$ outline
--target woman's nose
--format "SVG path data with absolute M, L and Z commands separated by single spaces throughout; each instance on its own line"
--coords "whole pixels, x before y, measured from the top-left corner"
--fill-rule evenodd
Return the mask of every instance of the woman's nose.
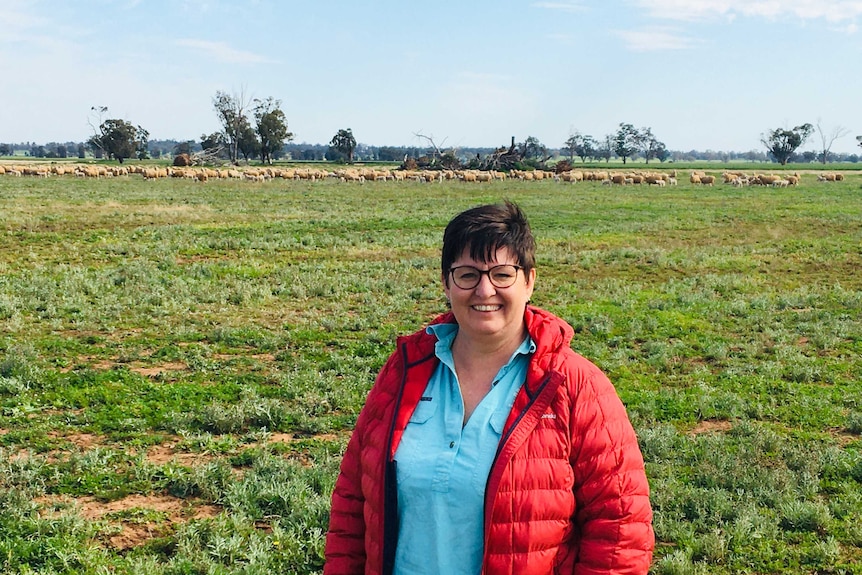
M 496 294 L 496 289 L 493 285 L 488 274 L 482 274 L 479 282 L 474 289 L 477 294 L 478 295 L 483 297 Z

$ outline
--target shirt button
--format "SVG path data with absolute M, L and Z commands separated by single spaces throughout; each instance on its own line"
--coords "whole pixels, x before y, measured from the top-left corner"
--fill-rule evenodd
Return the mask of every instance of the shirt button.
M 449 445 L 450 448 L 454 448 L 455 444 L 454 440 L 453 442 L 452 440 Z

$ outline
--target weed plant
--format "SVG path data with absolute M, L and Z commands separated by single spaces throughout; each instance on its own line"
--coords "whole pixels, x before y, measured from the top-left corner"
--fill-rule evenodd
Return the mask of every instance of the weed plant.
M 489 185 L 275 181 L 263 183 L 0 177 L 0 573 L 81 574 L 320 573 L 329 501 L 342 451 L 373 379 L 401 334 L 412 332 L 446 309 L 440 283 L 439 250 L 443 227 L 455 213 L 481 203 L 511 199 L 525 207 L 538 240 L 538 279 L 533 301 L 563 317 L 575 328 L 574 348 L 607 371 L 629 410 L 647 463 L 658 539 L 653 574 L 862 574 L 862 193 L 858 174 L 842 182 L 818 183 L 808 174 L 798 188 L 619 187 L 509 181 Z M 183 504 L 179 514 L 130 503 L 158 495 Z M 83 506 L 91 502 L 121 509 L 85 520 Z M 120 545 L 117 538 L 143 532 L 132 544 Z

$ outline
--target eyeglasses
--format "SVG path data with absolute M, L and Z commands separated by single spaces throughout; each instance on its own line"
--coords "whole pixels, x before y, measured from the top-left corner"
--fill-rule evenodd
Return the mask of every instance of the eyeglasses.
M 475 288 L 480 282 L 483 275 L 488 275 L 490 281 L 492 285 L 498 288 L 506 288 L 512 286 L 515 282 L 517 277 L 518 271 L 524 269 L 523 267 L 509 264 L 505 264 L 492 267 L 487 270 L 481 270 L 473 266 L 466 265 L 449 268 L 455 285 L 461 289 L 469 290 Z

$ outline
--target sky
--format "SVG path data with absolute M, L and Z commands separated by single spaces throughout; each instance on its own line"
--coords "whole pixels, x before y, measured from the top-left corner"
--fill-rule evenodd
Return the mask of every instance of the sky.
M 824 134 L 847 133 L 834 141 L 832 152 L 860 152 L 855 136 L 862 134 L 862 0 L 437 0 L 433 2 L 354 0 L 4 0 L 0 13 L 0 143 L 85 141 L 98 123 L 92 107 L 107 106 L 106 118 L 120 118 L 149 130 L 151 139 L 195 140 L 221 129 L 212 102 L 217 91 L 250 98 L 279 100 L 296 143 L 327 144 L 338 130 L 350 128 L 359 143 L 377 146 L 422 146 L 431 137 L 439 147 L 496 147 L 533 136 L 550 148 L 560 147 L 574 132 L 602 139 L 624 123 L 647 128 L 671 150 L 762 151 L 761 136 L 770 130 L 812 123 Z M 821 134 L 816 132 L 801 150 L 821 150 Z

